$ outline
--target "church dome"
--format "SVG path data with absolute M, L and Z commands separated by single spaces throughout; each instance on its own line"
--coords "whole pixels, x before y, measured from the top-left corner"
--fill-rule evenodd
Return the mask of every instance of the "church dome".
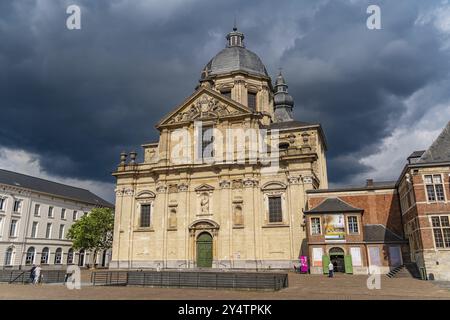
M 205 67 L 202 73 L 202 79 L 210 76 L 214 76 L 228 73 L 236 71 L 243 71 L 253 75 L 269 77 L 268 76 L 266 69 L 260 58 L 253 52 L 245 48 L 243 43 L 244 35 L 240 31 L 239 33 L 235 27 L 227 36 L 228 44 L 226 48 L 222 50 L 214 57 L 210 61 Z

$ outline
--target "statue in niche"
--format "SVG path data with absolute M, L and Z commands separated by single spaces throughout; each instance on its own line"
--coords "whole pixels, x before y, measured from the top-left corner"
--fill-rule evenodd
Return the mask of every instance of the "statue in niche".
M 177 222 L 176 209 L 172 209 L 170 210 L 169 219 L 169 228 L 176 228 L 177 224 Z
M 204 192 L 201 196 L 200 202 L 201 208 L 201 214 L 209 214 L 209 195 L 205 193 Z
M 243 225 L 243 220 L 242 207 L 240 205 L 236 205 L 234 209 L 233 216 L 234 225 Z

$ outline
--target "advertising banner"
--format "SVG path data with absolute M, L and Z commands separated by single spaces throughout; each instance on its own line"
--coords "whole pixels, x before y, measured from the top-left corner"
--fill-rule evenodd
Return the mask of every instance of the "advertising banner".
M 325 215 L 324 220 L 325 240 L 330 241 L 341 241 L 345 240 L 345 224 L 344 215 L 342 214 L 331 214 L 326 216 Z

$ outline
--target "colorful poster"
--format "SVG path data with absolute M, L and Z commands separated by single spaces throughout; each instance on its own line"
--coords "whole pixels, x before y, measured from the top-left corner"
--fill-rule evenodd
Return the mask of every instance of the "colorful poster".
M 322 266 L 322 262 L 323 250 L 322 248 L 313 248 L 313 266 L 317 267 L 321 267 Z
M 308 271 L 308 265 L 307 256 L 300 256 L 300 272 L 305 273 L 309 272 Z
M 340 241 L 345 240 L 345 224 L 344 215 L 342 214 L 329 214 L 331 215 L 325 215 L 324 220 L 325 240 L 332 241 Z

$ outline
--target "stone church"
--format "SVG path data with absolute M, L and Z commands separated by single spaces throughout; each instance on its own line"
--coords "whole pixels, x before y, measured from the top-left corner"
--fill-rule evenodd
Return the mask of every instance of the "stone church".
M 235 28 L 227 36 L 227 46 L 210 60 L 202 70 L 199 83 L 192 95 L 171 111 L 155 125 L 159 133 L 159 142 L 143 144 L 144 160 L 140 163 L 135 152 L 121 154 L 121 161 L 113 175 L 117 178 L 115 228 L 111 268 L 225 268 L 247 269 L 292 268 L 301 254 L 307 254 L 305 222 L 303 216 L 307 190 L 327 188 L 326 141 L 320 124 L 308 123 L 294 120 L 292 116 L 294 102 L 281 71 L 273 84 L 261 59 L 244 45 L 244 35 Z

